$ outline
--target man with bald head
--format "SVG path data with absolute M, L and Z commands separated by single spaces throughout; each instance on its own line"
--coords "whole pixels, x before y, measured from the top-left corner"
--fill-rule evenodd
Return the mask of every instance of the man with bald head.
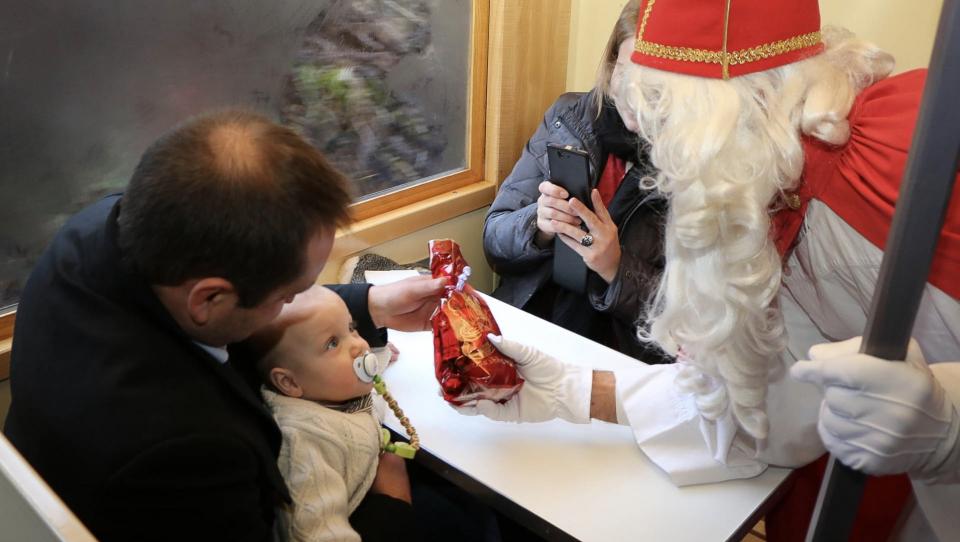
M 269 323 L 294 296 L 313 285 L 330 252 L 337 227 L 348 223 L 350 198 L 346 180 L 316 150 L 291 131 L 250 112 L 230 111 L 197 118 L 166 134 L 145 151 L 124 194 L 107 197 L 70 218 L 38 262 L 20 300 L 11 369 L 12 403 L 4 430 L 9 439 L 100 540 L 269 540 L 273 536 L 274 510 L 290 498 L 276 464 L 281 432 L 240 369 L 230 362 L 227 347 Z M 364 338 L 373 345 L 385 343 L 384 327 L 425 329 L 444 282 L 425 278 L 387 287 L 361 285 L 338 287 Z M 371 497 L 365 512 L 380 519 L 409 517 L 409 504 L 393 498 L 387 482 L 382 494 Z

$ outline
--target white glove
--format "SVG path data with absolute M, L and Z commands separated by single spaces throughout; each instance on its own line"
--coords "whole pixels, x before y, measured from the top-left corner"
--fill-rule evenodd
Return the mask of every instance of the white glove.
M 957 410 L 929 369 L 917 343 L 911 340 L 905 362 L 892 362 L 859 353 L 860 337 L 842 342 L 813 346 L 808 353 L 813 361 L 800 361 L 791 368 L 792 377 L 823 387 L 824 393 L 818 425 L 818 431 L 827 449 L 843 463 L 854 469 L 873 475 L 904 473 L 922 479 L 934 479 L 955 476 L 959 466 L 958 437 L 960 421 Z
M 543 422 L 558 418 L 574 423 L 589 423 L 592 382 L 592 369 L 564 363 L 531 347 L 490 334 L 488 338 L 498 350 L 516 361 L 518 373 L 525 381 L 518 394 L 502 405 L 486 399 L 454 408 L 465 415 L 482 415 L 498 421 L 525 422 Z

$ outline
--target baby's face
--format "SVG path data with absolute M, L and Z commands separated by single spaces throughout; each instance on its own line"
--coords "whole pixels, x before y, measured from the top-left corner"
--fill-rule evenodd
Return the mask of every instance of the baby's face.
M 369 393 L 373 384 L 361 382 L 353 369 L 353 360 L 369 350 L 368 343 L 357 333 L 355 324 L 342 298 L 327 290 L 322 301 L 312 311 L 311 315 L 288 328 L 282 340 L 289 343 L 283 349 L 283 355 L 290 356 L 290 370 L 303 392 L 302 398 L 315 401 L 342 402 Z

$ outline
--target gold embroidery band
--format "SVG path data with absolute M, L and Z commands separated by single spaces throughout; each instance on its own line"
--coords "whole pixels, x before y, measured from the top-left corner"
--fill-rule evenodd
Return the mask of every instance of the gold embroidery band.
M 811 33 L 753 47 L 727 53 L 727 64 L 731 66 L 744 64 L 772 57 L 819 44 L 822 40 L 820 30 Z M 645 41 L 638 39 L 636 43 L 635 50 L 645 55 L 679 61 L 705 63 L 724 64 L 724 52 L 720 51 L 669 46 Z

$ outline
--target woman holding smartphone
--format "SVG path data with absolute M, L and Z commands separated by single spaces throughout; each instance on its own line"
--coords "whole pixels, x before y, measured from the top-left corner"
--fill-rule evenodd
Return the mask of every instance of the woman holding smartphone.
M 485 220 L 483 236 L 486 258 L 502 279 L 493 296 L 584 336 L 652 364 L 671 360 L 655 346 L 637 341 L 638 314 L 642 312 L 663 268 L 663 219 L 666 213 L 665 201 L 654 192 L 644 189 L 641 181 L 651 173 L 648 157 L 636 133 L 635 121 L 625 120 L 607 93 L 630 58 L 634 43 L 639 1 L 631 0 L 623 9 L 605 49 L 595 88 L 588 93 L 564 93 L 546 113 L 542 125 L 528 142 L 519 160 L 501 188 Z M 591 202 L 577 201 L 561 186 L 551 182 L 547 146 L 571 147 L 588 153 L 590 165 Z M 579 254 L 588 270 L 585 293 L 562 288 L 553 281 L 554 246 L 558 241 Z

